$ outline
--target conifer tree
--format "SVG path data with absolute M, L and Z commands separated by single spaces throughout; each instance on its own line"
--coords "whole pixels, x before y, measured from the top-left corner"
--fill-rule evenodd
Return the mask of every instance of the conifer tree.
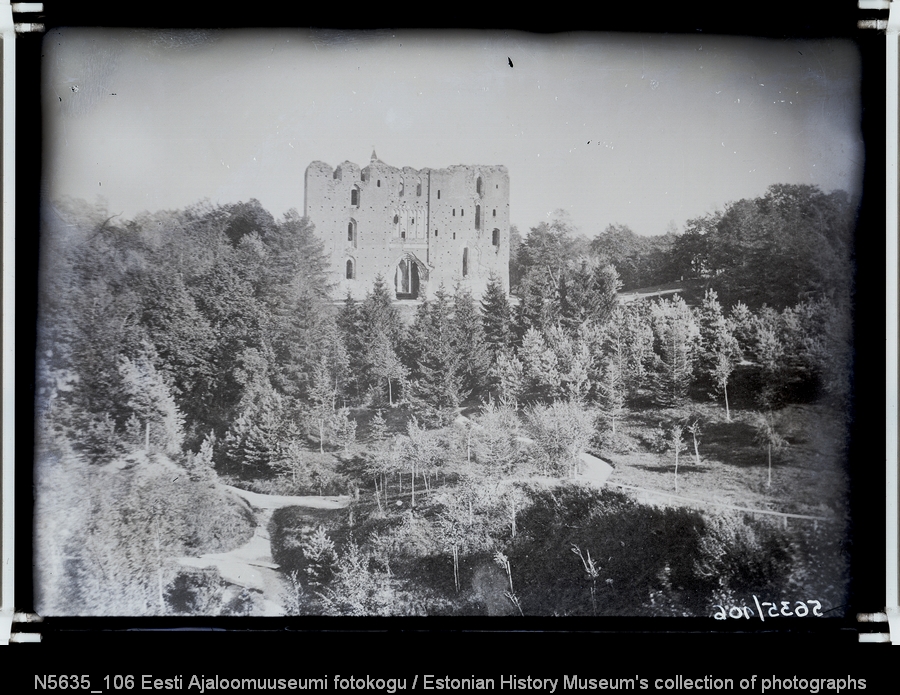
M 495 364 L 499 353 L 503 350 L 511 347 L 513 338 L 512 331 L 512 311 L 505 290 L 499 277 L 491 273 L 481 304 L 482 324 L 485 341 L 491 353 L 491 363 Z
M 521 361 L 526 385 L 528 389 L 528 395 L 533 398 L 554 398 L 558 395 L 562 380 L 560 375 L 557 355 L 550 348 L 541 332 L 534 328 L 529 328 L 525 335 L 518 356 Z
M 455 343 L 456 337 L 451 318 L 451 306 L 445 290 L 442 286 L 435 293 L 434 300 L 426 300 L 418 307 L 415 320 L 409 331 L 405 346 L 407 365 L 410 371 L 411 389 L 411 398 L 422 410 L 422 415 L 428 419 L 439 422 L 447 419 L 460 403 L 463 384 L 460 374 L 460 356 Z
M 559 279 L 560 309 L 562 323 L 571 332 L 587 321 L 594 321 L 601 325 L 607 322 L 618 303 L 617 293 L 621 285 L 617 272 L 613 266 L 601 262 L 598 258 L 585 256 L 570 262 Z
M 624 410 L 625 399 L 624 388 L 620 365 L 615 359 L 611 359 L 606 363 L 603 373 L 603 378 L 599 385 L 600 405 L 606 418 L 610 421 L 612 437 L 616 437 L 616 421 L 621 417 Z
M 677 296 L 672 300 L 660 300 L 653 305 L 653 328 L 655 339 L 654 347 L 657 357 L 654 379 L 656 388 L 656 399 L 662 405 L 670 406 L 680 404 L 686 398 L 693 379 L 696 354 L 696 346 L 699 330 L 693 313 L 681 297 Z
M 453 299 L 451 324 L 453 335 L 453 342 L 458 359 L 458 373 L 461 380 L 461 397 L 464 398 L 486 387 L 491 360 L 491 355 L 483 328 L 482 320 L 475 302 L 469 290 L 457 286 Z
M 370 388 L 385 395 L 390 403 L 394 402 L 396 388 L 403 380 L 405 373 L 400 359 L 399 352 L 403 332 L 401 319 L 383 277 L 379 275 L 375 280 L 372 290 L 368 293 L 360 308 L 361 340 L 360 348 L 363 356 L 363 376 L 361 380 L 365 388 Z

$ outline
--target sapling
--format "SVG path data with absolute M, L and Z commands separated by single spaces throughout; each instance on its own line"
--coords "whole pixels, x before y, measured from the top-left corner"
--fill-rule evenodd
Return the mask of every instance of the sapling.
M 574 554 L 578 555 L 582 562 L 587 576 L 591 583 L 590 586 L 593 612 L 596 616 L 596 602 L 595 589 L 596 581 L 599 577 L 600 573 L 600 569 L 591 558 L 589 550 L 586 559 L 577 545 L 573 544 L 571 549 Z
M 764 414 L 760 414 L 756 423 L 756 427 L 757 431 L 756 440 L 758 444 L 765 446 L 767 450 L 768 464 L 767 487 L 771 487 L 772 475 L 772 449 L 779 450 L 787 445 L 787 440 L 776 431 L 774 417 L 771 411 Z
M 679 461 L 679 453 L 686 448 L 683 440 L 684 426 L 677 423 L 670 429 L 671 442 L 671 446 L 675 453 L 675 492 L 677 493 L 678 489 L 677 482 L 677 477 Z
M 514 591 L 513 586 L 510 563 L 508 557 L 498 550 L 494 557 L 495 563 L 505 570 L 508 578 L 509 588 L 504 594 L 507 598 L 519 612 L 523 618 L 524 614 L 521 608 L 519 600 Z
M 698 419 L 696 420 L 686 427 L 692 436 L 695 453 L 695 459 L 698 466 L 700 463 L 700 459 L 698 447 L 698 441 L 701 434 L 701 427 Z

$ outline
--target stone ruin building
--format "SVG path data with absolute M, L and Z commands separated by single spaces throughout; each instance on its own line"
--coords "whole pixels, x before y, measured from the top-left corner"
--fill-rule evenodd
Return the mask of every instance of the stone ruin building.
M 313 222 L 330 258 L 336 299 L 344 299 L 348 292 L 356 299 L 363 299 L 379 274 L 393 290 L 398 301 L 431 298 L 441 285 L 451 294 L 456 286 L 468 287 L 477 301 L 482 296 L 492 273 L 499 278 L 509 292 L 509 177 L 505 166 L 456 165 L 443 169 L 396 168 L 381 162 L 373 151 L 370 163 L 364 169 L 347 160 L 335 168 L 315 160 L 306 169 L 304 214 Z

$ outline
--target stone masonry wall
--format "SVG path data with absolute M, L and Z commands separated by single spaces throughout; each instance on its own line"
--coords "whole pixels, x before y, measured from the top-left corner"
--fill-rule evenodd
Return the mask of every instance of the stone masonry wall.
M 331 260 L 335 299 L 343 299 L 349 290 L 354 298 L 363 299 L 380 273 L 389 287 L 401 292 L 401 299 L 430 298 L 441 285 L 450 293 L 457 284 L 470 289 L 477 300 L 481 298 L 491 273 L 495 273 L 509 290 L 509 176 L 504 166 L 457 165 L 444 169 L 393 168 L 377 159 L 373 159 L 364 169 L 347 160 L 333 169 L 326 162 L 312 162 L 306 170 L 304 214 L 313 222 Z

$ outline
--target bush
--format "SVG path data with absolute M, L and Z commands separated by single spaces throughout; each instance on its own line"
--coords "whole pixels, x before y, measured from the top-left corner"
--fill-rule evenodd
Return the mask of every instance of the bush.
M 247 507 L 210 481 L 193 481 L 186 471 L 162 455 L 132 457 L 121 461 L 122 468 L 89 466 L 78 456 L 70 454 L 60 460 L 44 459 L 36 466 L 37 499 L 36 518 L 45 522 L 36 530 L 35 565 L 54 569 L 36 576 L 37 607 L 42 615 L 153 615 L 165 613 L 169 607 L 161 594 L 161 588 L 176 580 L 180 570 L 174 563 L 174 558 L 226 551 L 244 544 L 253 534 L 254 521 Z
M 778 592 L 779 587 L 785 587 L 791 570 L 792 562 L 791 540 L 786 533 L 768 521 L 757 519 L 751 516 L 735 514 L 708 515 L 706 530 L 700 544 L 701 554 L 694 563 L 698 575 L 725 592 L 746 595 L 757 593 L 773 594 Z
M 636 503 L 622 493 L 573 485 L 532 492 L 532 505 L 519 516 L 520 539 L 509 548 L 508 555 L 521 606 L 526 615 L 596 615 L 619 616 L 656 615 L 708 615 L 723 592 L 772 594 L 778 586 L 787 586 L 793 557 L 788 537 L 765 523 L 739 517 L 709 517 L 685 508 L 660 508 Z M 593 567 L 586 564 L 589 552 Z

